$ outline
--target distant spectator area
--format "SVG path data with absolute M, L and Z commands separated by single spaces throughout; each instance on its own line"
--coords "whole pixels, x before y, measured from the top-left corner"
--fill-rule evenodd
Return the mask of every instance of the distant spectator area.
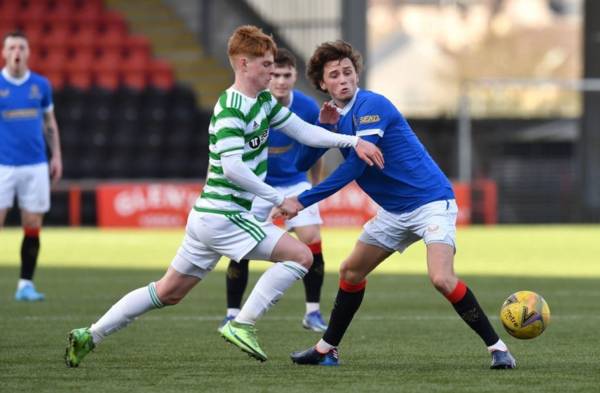
M 174 83 L 174 75 L 172 65 L 166 61 L 153 58 L 150 42 L 146 37 L 129 33 L 128 23 L 120 13 L 105 8 L 102 0 L 0 0 L 0 33 L 3 37 L 9 31 L 20 30 L 27 35 L 31 46 L 30 68 L 48 77 L 57 91 L 68 85 L 86 90 L 95 85 L 112 91 L 123 85 L 133 89 L 144 89 L 147 85 L 168 90 Z

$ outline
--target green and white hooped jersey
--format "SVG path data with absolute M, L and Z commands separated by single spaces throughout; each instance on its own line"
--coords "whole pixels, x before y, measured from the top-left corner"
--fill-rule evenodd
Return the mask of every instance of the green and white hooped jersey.
M 250 211 L 255 195 L 232 183 L 224 176 L 221 161 L 221 156 L 233 152 L 241 152 L 243 162 L 262 180 L 266 179 L 268 148 L 269 127 L 282 128 L 290 118 L 292 113 L 285 107 L 281 106 L 268 90 L 260 92 L 256 98 L 247 97 L 231 87 L 221 95 L 214 109 L 209 128 L 209 166 L 204 189 L 194 205 L 194 210 L 215 213 L 230 213 Z

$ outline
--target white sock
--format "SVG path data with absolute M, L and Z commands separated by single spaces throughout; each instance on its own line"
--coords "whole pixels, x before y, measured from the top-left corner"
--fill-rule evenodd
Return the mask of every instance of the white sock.
M 240 309 L 238 308 L 227 308 L 227 313 L 225 314 L 229 317 L 230 316 L 235 318 L 240 312 Z
M 286 290 L 296 281 L 301 279 L 307 273 L 307 269 L 295 262 L 289 261 L 276 263 L 270 268 L 264 272 L 256 284 L 235 320 L 236 322 L 255 325 L 257 319 L 261 317 L 266 311 L 278 301 Z
M 491 352 L 499 350 L 500 351 L 508 351 L 508 349 L 505 343 L 500 339 L 497 342 L 491 346 L 487 347 L 488 350 L 491 354 Z
M 148 286 L 136 289 L 128 293 L 116 303 L 95 323 L 91 325 L 90 330 L 95 344 L 99 343 L 107 336 L 125 327 L 139 316 L 150 310 L 157 308 L 161 308 L 164 306 L 160 301 L 156 293 L 155 283 L 151 282 Z
M 308 314 L 312 312 L 319 311 L 320 309 L 320 304 L 317 302 L 307 302 L 306 305 L 306 314 Z
M 328 352 L 332 349 L 336 347 L 328 343 L 322 339 L 320 339 L 316 346 L 315 346 L 318 352 L 324 354 Z
M 28 286 L 34 286 L 33 282 L 32 280 L 24 279 L 19 279 L 18 283 L 17 290 L 21 290 L 23 287 Z

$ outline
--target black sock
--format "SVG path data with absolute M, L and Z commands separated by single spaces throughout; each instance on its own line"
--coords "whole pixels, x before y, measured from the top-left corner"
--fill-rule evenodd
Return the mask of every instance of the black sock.
M 485 313 L 478 303 L 474 295 L 468 287 L 466 287 L 466 291 L 461 299 L 452 304 L 454 308 L 461 318 L 480 336 L 487 346 L 490 346 L 496 343 L 499 339 L 499 337 L 490 323 Z
M 249 260 L 243 258 L 239 263 L 231 259 L 227 269 L 226 280 L 227 306 L 229 308 L 241 308 L 242 298 L 248 282 L 248 269 Z
M 21 266 L 20 279 L 33 280 L 33 277 L 35 270 L 39 253 L 40 246 L 39 235 L 31 235 L 25 234 L 22 241 L 21 252 Z
M 327 329 L 323 336 L 324 341 L 334 346 L 338 346 L 352 320 L 354 315 L 361 305 L 365 292 L 366 280 L 356 285 L 346 283 L 340 280 L 340 287 L 337 294 Z
M 322 253 L 315 253 L 313 256 L 313 263 L 307 274 L 303 277 L 303 281 L 305 290 L 305 298 L 307 303 L 319 303 L 320 299 L 321 289 L 323 284 L 324 278 L 324 262 L 323 258 Z

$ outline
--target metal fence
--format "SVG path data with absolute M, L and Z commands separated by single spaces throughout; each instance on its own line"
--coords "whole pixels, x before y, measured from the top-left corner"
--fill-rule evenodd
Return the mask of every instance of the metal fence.
M 554 222 L 587 221 L 581 211 L 586 211 L 587 201 L 581 197 L 600 183 L 590 182 L 590 177 L 584 174 L 598 173 L 598 168 L 590 168 L 590 162 L 583 154 L 599 157 L 600 151 L 586 149 L 586 138 L 582 132 L 584 98 L 589 94 L 600 95 L 600 79 L 569 80 L 483 80 L 471 81 L 464 84 L 459 104 L 457 123 L 457 157 L 458 179 L 467 182 L 479 177 L 493 178 L 498 184 L 499 222 Z M 475 129 L 474 124 L 483 124 L 473 119 L 496 119 L 496 123 L 505 125 L 494 130 Z M 536 121 L 526 126 L 516 124 L 519 119 Z M 597 133 L 600 129 L 600 124 L 588 126 Z

